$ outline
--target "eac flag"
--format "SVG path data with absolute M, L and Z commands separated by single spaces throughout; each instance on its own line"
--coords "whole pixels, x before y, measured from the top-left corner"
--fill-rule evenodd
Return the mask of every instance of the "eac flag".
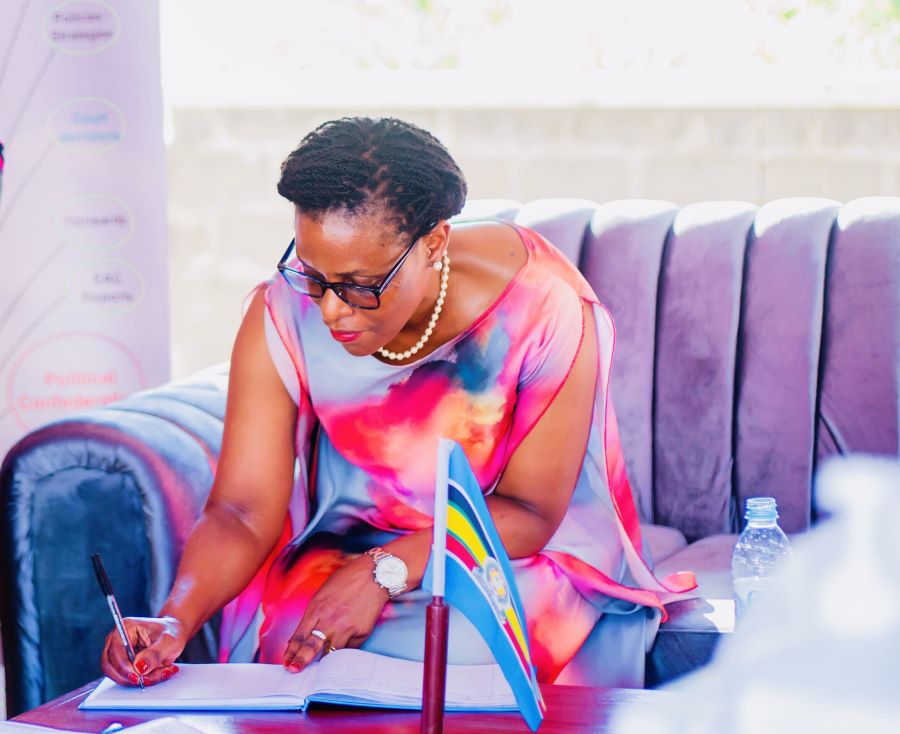
M 532 663 L 524 613 L 509 559 L 495 528 L 480 487 L 463 450 L 456 442 L 442 439 L 439 450 L 435 510 L 435 553 L 432 559 L 432 575 L 427 581 L 436 596 L 443 587 L 445 600 L 464 614 L 478 630 L 493 654 L 513 692 L 524 719 L 533 731 L 541 724 L 545 708 Z M 446 561 L 442 562 L 438 539 L 445 527 Z M 442 496 L 442 487 L 446 487 L 446 501 Z

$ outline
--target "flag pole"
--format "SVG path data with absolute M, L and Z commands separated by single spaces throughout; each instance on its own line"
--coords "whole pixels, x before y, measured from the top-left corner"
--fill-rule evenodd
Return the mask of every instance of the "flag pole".
M 449 614 L 449 608 L 444 602 L 443 597 L 434 596 L 431 603 L 426 607 L 426 630 L 425 659 L 423 683 L 423 703 L 421 725 L 421 734 L 442 734 L 445 698 L 447 655 L 447 637 Z
M 432 600 L 426 609 L 425 644 L 423 682 L 423 696 L 421 722 L 421 734 L 442 734 L 445 702 L 449 608 L 444 602 L 446 547 L 448 468 L 452 442 L 440 439 L 437 455 L 432 555 Z

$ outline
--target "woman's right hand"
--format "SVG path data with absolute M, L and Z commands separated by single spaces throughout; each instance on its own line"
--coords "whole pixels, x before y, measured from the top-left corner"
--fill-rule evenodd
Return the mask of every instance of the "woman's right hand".
M 169 616 L 156 618 L 146 617 L 128 617 L 123 620 L 125 629 L 136 655 L 134 666 L 129 660 L 121 637 L 115 628 L 107 635 L 101 659 L 101 668 L 104 674 L 120 685 L 137 686 L 139 681 L 138 674 L 142 675 L 144 684 L 151 685 L 167 680 L 178 671 L 178 666 L 173 663 L 183 650 L 187 642 L 184 626 L 177 618 Z

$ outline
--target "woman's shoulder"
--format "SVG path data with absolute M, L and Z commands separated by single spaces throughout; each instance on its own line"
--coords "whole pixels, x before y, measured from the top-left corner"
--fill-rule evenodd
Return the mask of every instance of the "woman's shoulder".
M 518 288 L 522 291 L 539 289 L 566 299 L 573 294 L 586 300 L 596 300 L 592 289 L 574 264 L 557 248 L 536 231 L 524 226 L 500 220 L 477 220 L 454 225 L 450 252 L 454 267 L 468 282 L 469 289 L 476 288 L 479 296 L 470 295 L 473 302 L 483 307 L 498 298 L 514 283 L 529 284 L 530 288 Z
M 527 245 L 516 226 L 501 220 L 471 220 L 455 223 L 452 228 L 450 251 L 454 266 L 457 271 L 477 278 L 483 286 L 502 290 L 528 262 L 529 256 Z
M 454 268 L 461 259 L 458 271 L 456 301 L 465 313 L 461 323 L 474 326 L 483 323 L 489 314 L 500 314 L 509 338 L 519 341 L 543 340 L 549 331 L 573 324 L 581 318 L 581 302 L 589 289 L 579 272 L 559 250 L 532 229 L 496 220 L 482 221 L 467 223 L 464 230 L 455 232 L 456 241 L 451 240 L 451 258 Z
M 479 220 L 453 223 L 448 246 L 448 254 L 451 260 L 450 277 L 447 298 L 449 309 L 445 308 L 443 323 L 447 337 L 452 338 L 471 329 L 507 295 L 511 285 L 528 262 L 528 250 L 513 226 L 499 221 Z

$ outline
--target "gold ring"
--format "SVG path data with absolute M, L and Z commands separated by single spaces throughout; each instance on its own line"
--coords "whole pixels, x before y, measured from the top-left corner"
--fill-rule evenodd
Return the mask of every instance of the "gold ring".
M 318 629 L 313 629 L 310 633 L 320 639 L 324 642 L 327 642 L 327 637 L 325 633 Z
M 328 654 L 336 651 L 338 649 L 329 643 L 326 654 Z

